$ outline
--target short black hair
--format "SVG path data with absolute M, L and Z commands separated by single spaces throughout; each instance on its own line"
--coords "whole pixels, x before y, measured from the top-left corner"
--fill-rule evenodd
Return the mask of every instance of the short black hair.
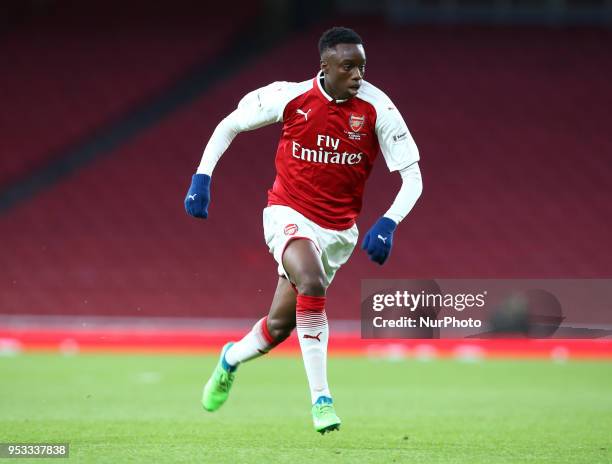
M 352 29 L 344 27 L 334 27 L 324 32 L 321 37 L 318 45 L 320 54 L 322 54 L 326 49 L 334 47 L 339 44 L 363 44 L 361 37 Z

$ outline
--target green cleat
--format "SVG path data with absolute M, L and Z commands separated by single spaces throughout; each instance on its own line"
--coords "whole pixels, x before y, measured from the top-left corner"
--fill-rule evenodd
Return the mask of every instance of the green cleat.
M 202 405 L 204 409 L 210 412 L 216 411 L 224 404 L 227 399 L 235 377 L 235 369 L 231 372 L 226 369 L 223 365 L 224 356 L 226 352 L 234 343 L 230 342 L 223 347 L 219 361 L 204 388 L 202 396 Z
M 341 422 L 340 418 L 336 414 L 331 397 L 320 396 L 312 407 L 312 413 L 314 426 L 316 431 L 322 434 L 333 431 L 339 430 Z

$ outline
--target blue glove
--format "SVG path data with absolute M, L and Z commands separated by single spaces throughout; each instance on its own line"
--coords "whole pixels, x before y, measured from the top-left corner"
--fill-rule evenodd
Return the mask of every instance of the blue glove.
M 362 243 L 362 249 L 366 250 L 371 260 L 381 265 L 386 261 L 391 251 L 393 238 L 393 233 L 398 225 L 388 217 L 381 217 L 370 229 L 366 234 Z
M 192 178 L 192 182 L 184 201 L 185 209 L 188 215 L 198 218 L 208 218 L 208 207 L 210 200 L 210 185 L 211 177 L 205 174 L 194 174 Z

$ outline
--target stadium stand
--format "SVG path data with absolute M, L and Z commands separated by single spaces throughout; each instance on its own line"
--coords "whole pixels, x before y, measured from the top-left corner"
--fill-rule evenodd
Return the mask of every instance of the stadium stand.
M 364 36 L 368 58 L 367 79 L 387 92 L 402 111 L 421 150 L 425 194 L 399 229 L 390 263 L 375 267 L 359 249 L 331 286 L 328 312 L 330 319 L 358 319 L 360 278 L 370 277 L 586 277 L 611 275 L 609 237 L 612 227 L 610 141 L 607 127 L 612 100 L 608 77 L 612 71 L 608 54 L 611 37 L 606 31 L 454 28 L 382 30 L 376 23 L 353 25 Z M 318 63 L 315 41 L 325 26 L 321 25 L 288 40 L 209 92 L 115 151 L 1 217 L 0 312 L 7 314 L 78 314 L 219 317 L 255 317 L 267 310 L 275 282 L 275 266 L 262 238 L 261 211 L 274 176 L 273 163 L 279 125 L 238 136 L 213 176 L 210 216 L 206 222 L 189 218 L 183 211 L 182 200 L 204 145 L 215 126 L 246 92 L 275 80 L 301 80 L 314 76 Z M 195 29 L 171 45 L 177 54 L 164 64 L 153 50 L 144 56 L 148 64 L 128 72 L 129 50 L 107 62 L 96 52 L 85 60 L 80 72 L 97 76 L 84 79 L 78 92 L 91 103 L 79 106 L 79 112 L 53 110 L 58 95 L 49 95 L 44 106 L 62 128 L 61 136 L 43 127 L 49 116 L 35 115 L 26 144 L 16 135 L 9 144 L 28 153 L 47 153 L 59 143 L 70 139 L 145 96 L 215 45 Z M 364 211 L 358 223 L 362 232 L 389 206 L 399 186 L 399 176 L 390 176 L 380 158 L 367 188 Z M 9 100 L 10 109 L 17 112 L 51 92 L 49 88 Z M 101 50 L 124 46 L 110 38 L 96 40 Z M 123 85 L 98 88 L 118 72 Z M 151 68 L 163 68 L 146 83 L 140 81 Z M 26 135 L 18 123 L 13 122 L 15 134 Z M 143 50 L 140 35 L 132 50 Z M 67 70 L 61 66 L 56 71 L 59 80 Z M 36 73 L 24 64 L 21 73 Z M 23 47 L 36 47 L 22 37 Z M 71 63 L 71 51 L 61 58 Z
M 180 1 L 171 5 L 167 2 L 155 3 L 137 1 L 118 7 L 117 2 L 94 1 L 90 2 L 57 2 L 49 4 L 50 9 L 28 17 L 19 27 L 7 28 L 0 41 L 0 54 L 3 58 L 3 71 L 0 75 L 3 110 L 0 115 L 3 154 L 0 158 L 0 187 L 18 180 L 82 139 L 91 136 L 101 127 L 160 92 L 193 66 L 214 56 L 257 10 L 254 2 L 242 2 L 243 6 L 230 14 L 223 8 L 198 2 Z M 183 7 L 193 12 L 191 16 L 180 14 Z M 233 21 L 220 21 L 224 15 Z

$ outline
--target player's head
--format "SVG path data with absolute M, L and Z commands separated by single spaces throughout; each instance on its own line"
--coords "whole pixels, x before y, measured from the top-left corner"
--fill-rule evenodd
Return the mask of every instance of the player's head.
M 325 79 L 325 84 L 327 92 L 336 99 L 346 99 L 356 95 L 361 84 L 365 70 L 366 58 L 361 37 L 351 29 L 343 27 L 334 27 L 324 32 L 319 41 L 320 63 Z

